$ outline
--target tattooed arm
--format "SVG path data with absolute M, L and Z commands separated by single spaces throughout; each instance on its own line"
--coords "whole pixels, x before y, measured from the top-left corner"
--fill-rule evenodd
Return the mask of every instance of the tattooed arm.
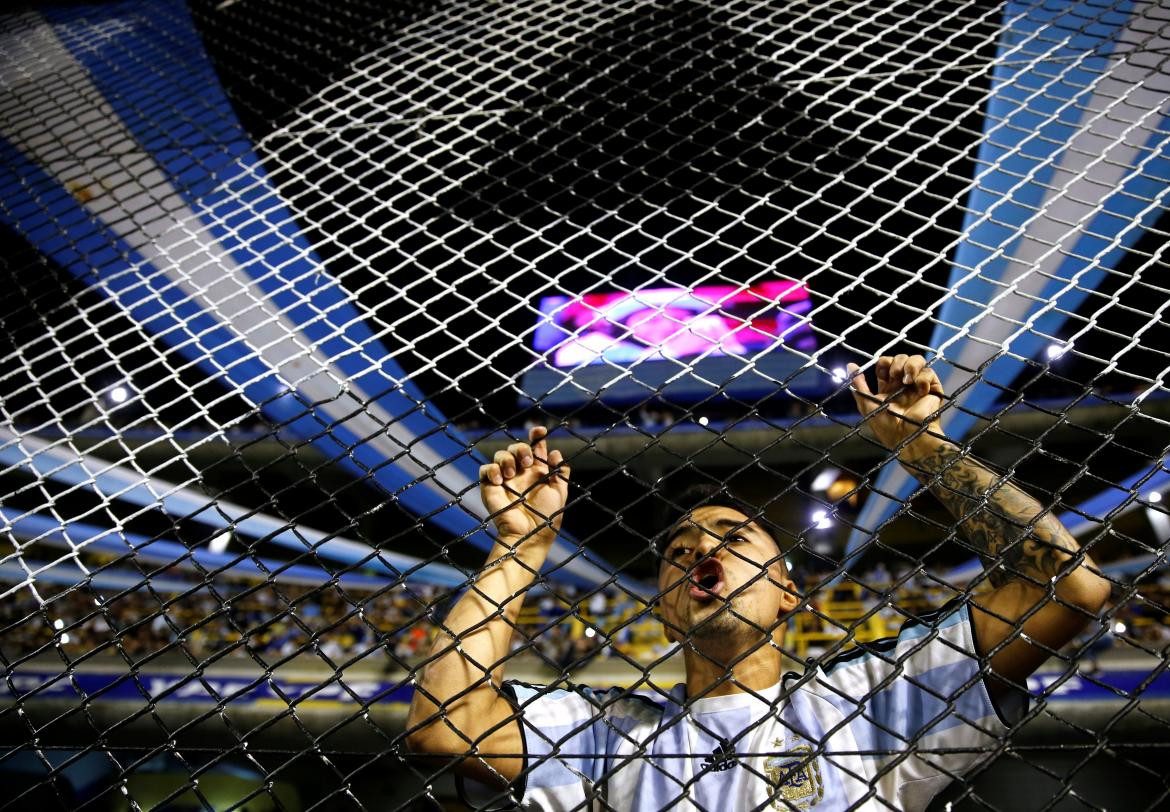
M 878 391 L 872 392 L 857 367 L 851 365 L 855 400 L 880 441 L 898 452 L 900 461 L 959 521 L 964 536 L 982 557 L 990 560 L 992 591 L 973 600 L 973 622 L 981 653 L 991 655 L 992 671 L 1016 684 L 1037 669 L 1053 651 L 1071 640 L 1102 607 L 1109 596 L 1110 586 L 1055 515 L 1006 478 L 966 455 L 943 435 L 937 420 L 943 393 L 940 382 L 921 356 L 880 357 L 877 364 Z M 988 684 L 994 693 L 1007 687 L 997 681 Z
M 963 533 L 979 554 L 992 560 L 994 566 L 988 579 L 997 588 L 1020 576 L 1037 586 L 1045 586 L 1060 574 L 1066 576 L 1060 580 L 1061 591 L 1067 591 L 1067 578 L 1076 576 L 1074 561 L 1079 553 L 1079 545 L 1057 518 L 1009 480 L 962 453 L 958 446 L 946 440 L 932 438 L 927 442 L 910 446 L 899 456 L 907 470 L 930 489 L 951 514 L 960 520 Z

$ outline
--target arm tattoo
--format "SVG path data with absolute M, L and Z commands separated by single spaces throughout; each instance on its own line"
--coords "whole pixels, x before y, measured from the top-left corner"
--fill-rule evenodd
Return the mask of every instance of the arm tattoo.
M 958 446 L 943 442 L 928 455 L 905 464 L 908 471 L 924 484 L 959 521 L 964 534 L 983 556 L 1002 561 L 1002 566 L 996 566 L 990 576 L 991 583 L 997 587 L 1021 575 L 1035 581 L 1046 582 L 1063 572 L 1079 550 L 1076 541 L 1051 511 L 1047 511 L 1035 500 L 1005 478 L 962 453 Z

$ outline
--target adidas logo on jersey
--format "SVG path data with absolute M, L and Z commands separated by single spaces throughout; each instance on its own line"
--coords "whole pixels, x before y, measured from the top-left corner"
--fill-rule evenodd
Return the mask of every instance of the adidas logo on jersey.
M 712 753 L 703 759 L 703 768 L 707 771 L 721 771 L 733 768 L 738 762 L 733 745 L 727 738 L 721 738 L 719 744 Z

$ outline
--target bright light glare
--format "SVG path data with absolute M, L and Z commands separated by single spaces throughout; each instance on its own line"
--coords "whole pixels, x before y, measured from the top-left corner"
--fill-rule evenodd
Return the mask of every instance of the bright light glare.
M 1119 621 L 1114 624 L 1113 629 L 1114 634 L 1120 635 L 1125 633 L 1127 630 L 1126 623 Z
M 812 513 L 811 519 L 816 525 L 816 529 L 825 529 L 832 526 L 832 521 L 829 517 L 827 511 L 823 510 L 817 510 Z
M 1046 353 L 1048 358 L 1054 360 L 1059 358 L 1065 354 L 1070 348 L 1068 345 L 1052 344 L 1047 347 Z
M 700 416 L 697 421 L 700 425 L 706 427 L 709 423 L 709 418 L 705 416 Z
M 819 492 L 827 490 L 836 480 L 840 473 L 838 469 L 830 467 L 823 470 L 817 474 L 811 484 L 811 489 L 815 492 Z
M 63 619 L 58 618 L 53 621 L 53 628 L 57 630 L 63 629 L 65 624 Z
M 110 399 L 115 403 L 120 404 L 126 402 L 130 395 L 129 389 L 124 386 L 115 386 L 110 392 Z
M 1151 491 L 1147 497 L 1147 501 L 1152 504 L 1158 503 L 1162 501 L 1162 494 L 1157 491 Z
M 593 638 L 595 635 L 595 630 L 587 626 L 584 633 L 587 638 Z
M 209 552 L 220 554 L 225 552 L 231 539 L 232 535 L 230 531 L 225 531 L 211 539 L 208 545 Z
M 69 644 L 71 637 L 67 634 L 62 634 L 60 640 L 61 644 Z
M 834 382 L 841 383 L 847 379 L 847 370 L 842 367 L 836 367 L 831 370 L 831 375 Z

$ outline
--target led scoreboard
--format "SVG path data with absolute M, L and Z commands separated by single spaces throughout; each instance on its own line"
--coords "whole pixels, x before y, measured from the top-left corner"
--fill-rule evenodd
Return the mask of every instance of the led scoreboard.
M 767 281 L 747 286 L 715 285 L 686 288 L 661 287 L 629 291 L 547 296 L 539 301 L 540 318 L 531 343 L 545 361 L 526 373 L 521 384 L 526 396 L 550 406 L 570 406 L 599 398 L 608 403 L 635 402 L 660 395 L 676 402 L 701 399 L 719 389 L 733 395 L 756 396 L 781 388 L 805 393 L 823 387 L 823 375 L 802 368 L 818 344 L 809 317 L 812 305 L 807 288 L 801 282 Z

